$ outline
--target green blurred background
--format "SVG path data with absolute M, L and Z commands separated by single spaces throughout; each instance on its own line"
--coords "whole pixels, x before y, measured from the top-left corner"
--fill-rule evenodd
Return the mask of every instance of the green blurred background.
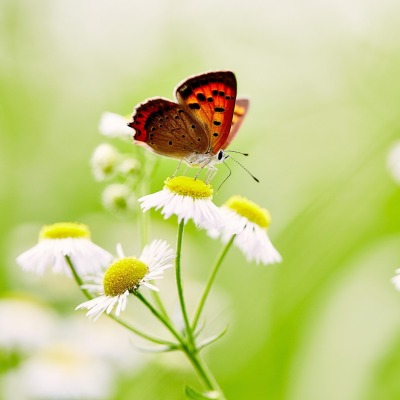
M 248 264 L 236 248 L 229 255 L 217 280 L 216 292 L 224 299 L 213 304 L 215 330 L 229 320 L 229 332 L 204 355 L 229 399 L 323 400 L 400 399 L 400 295 L 389 281 L 400 262 L 400 190 L 386 169 L 386 156 L 391 144 L 400 137 L 400 3 L 394 0 L 278 1 L 143 1 L 67 0 L 31 1 L 3 0 L 0 5 L 0 165 L 1 249 L 0 292 L 30 293 L 50 306 L 66 319 L 83 297 L 67 279 L 23 274 L 15 264 L 15 256 L 34 244 L 40 225 L 67 220 L 86 222 L 91 226 L 94 241 L 113 252 L 117 240 L 133 252 L 139 249 L 135 219 L 116 217 L 103 210 L 100 199 L 104 185 L 94 182 L 88 162 L 95 147 L 106 140 L 96 131 L 100 115 L 106 110 L 128 115 L 136 104 L 151 96 L 171 97 L 174 86 L 188 76 L 210 70 L 231 69 L 237 74 L 239 94 L 251 97 L 251 110 L 231 148 L 251 153 L 243 162 L 262 182 L 257 185 L 239 166 L 231 165 L 233 174 L 214 198 L 218 205 L 234 194 L 241 194 L 268 208 L 274 217 L 269 235 L 284 258 L 282 265 L 266 267 Z M 163 354 L 153 357 L 131 376 L 128 371 L 115 385 L 113 399 L 183 399 L 183 382 L 197 383 L 185 359 Z M 186 236 L 184 279 L 197 285 L 206 278 L 212 257 L 221 246 L 190 226 Z M 153 213 L 152 237 L 166 237 L 172 244 L 175 239 L 175 219 L 164 222 L 158 213 Z M 176 162 L 164 159 L 151 183 L 151 191 L 160 190 L 164 178 L 173 172 Z M 221 182 L 227 171 L 222 166 L 215 182 Z

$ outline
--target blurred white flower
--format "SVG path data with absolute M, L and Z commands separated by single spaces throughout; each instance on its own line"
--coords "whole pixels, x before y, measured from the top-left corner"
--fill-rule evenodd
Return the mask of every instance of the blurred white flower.
M 208 230 L 211 237 L 220 237 L 224 243 L 228 242 L 235 233 L 234 243 L 244 254 L 248 261 L 256 261 L 256 263 L 269 264 L 281 262 L 282 258 L 271 242 L 267 234 L 266 230 L 270 223 L 271 218 L 269 212 L 256 204 L 240 196 L 232 196 L 221 209 L 225 222 L 223 230 Z
M 388 153 L 387 160 L 387 166 L 389 171 L 394 179 L 397 183 L 400 183 L 400 141 L 398 141 L 393 144 Z
M 219 208 L 212 202 L 212 198 L 213 190 L 211 185 L 207 184 L 200 180 L 184 176 L 179 177 L 169 178 L 165 181 L 164 187 L 161 191 L 147 195 L 138 199 L 141 207 L 144 212 L 152 208 L 159 209 L 166 219 L 173 215 L 177 215 L 179 224 L 183 220 L 185 225 L 191 218 L 198 228 L 220 228 L 224 225 Z
M 0 298 L 0 351 L 15 351 L 25 353 L 32 351 L 46 344 L 55 332 L 58 320 L 53 312 L 44 305 L 32 298 L 11 295 L 11 296 Z
M 79 315 L 75 315 L 63 320 L 60 329 L 64 338 L 70 343 L 74 343 L 77 348 L 83 352 L 100 359 L 110 364 L 114 372 L 118 373 L 122 372 L 131 374 L 139 369 L 148 360 L 148 356 L 136 349 L 132 343 L 137 341 L 138 338 L 134 337 L 131 332 L 127 330 L 109 318 L 101 318 L 94 324 L 90 320 L 83 318 Z
M 136 198 L 130 187 L 125 184 L 114 183 L 108 186 L 103 190 L 102 197 L 102 202 L 105 208 L 111 211 L 116 212 L 123 212 L 129 210 L 133 210 L 136 205 Z
M 90 274 L 94 274 L 100 270 L 112 260 L 112 255 L 103 249 L 93 243 L 90 239 L 90 232 L 88 227 L 83 224 L 66 222 L 47 225 L 42 228 L 39 235 L 39 243 L 16 258 L 16 262 L 25 270 L 34 272 L 42 275 L 48 267 L 52 268 L 54 273 L 62 273 L 71 277 L 71 270 L 66 260 L 65 256 L 69 257 L 75 266 L 77 273 L 81 276 Z
M 400 291 L 400 268 L 395 270 L 396 274 L 391 280 L 394 285 L 395 285 L 396 289 Z
M 94 358 L 70 345 L 63 343 L 53 343 L 27 360 L 17 369 L 6 374 L 3 378 L 3 398 L 9 400 L 98 400 L 109 399 L 112 394 L 112 386 L 114 378 L 112 368 L 97 358 Z
M 104 143 L 96 148 L 91 158 L 91 165 L 93 174 L 96 180 L 101 181 L 112 177 L 115 173 L 119 155 L 118 151 L 112 146 L 108 144 Z
M 109 315 L 116 305 L 116 315 L 118 316 L 126 307 L 128 296 L 135 291 L 141 286 L 145 286 L 150 289 L 157 291 L 160 290 L 149 282 L 158 279 L 162 279 L 164 270 L 173 266 L 171 263 L 175 256 L 174 252 L 165 241 L 155 240 L 152 243 L 144 248 L 139 258 L 125 256 L 120 245 L 117 247 L 118 259 L 106 270 L 104 274 L 99 274 L 91 279 L 92 284 L 83 285 L 83 288 L 95 293 L 100 296 L 76 306 L 76 310 L 84 308 L 89 310 L 85 315 L 96 320 L 105 312 Z
M 139 161 L 133 158 L 129 157 L 127 157 L 120 162 L 117 168 L 118 168 L 118 172 L 125 176 L 129 176 L 136 177 L 140 171 L 141 166 Z
M 130 121 L 121 115 L 109 112 L 106 112 L 102 114 L 99 125 L 99 130 L 101 134 L 108 137 L 112 137 L 129 138 L 133 136 L 133 130 L 126 125 Z

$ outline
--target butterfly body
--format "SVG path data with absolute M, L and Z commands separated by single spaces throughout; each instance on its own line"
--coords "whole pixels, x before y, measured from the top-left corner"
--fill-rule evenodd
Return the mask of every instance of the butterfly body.
M 249 101 L 245 99 L 236 100 L 236 92 L 237 88 L 236 79 L 233 73 L 229 71 L 216 71 L 194 76 L 184 81 L 177 86 L 175 93 L 176 102 L 160 97 L 150 99 L 136 106 L 131 122 L 127 125 L 135 130 L 133 138 L 136 143 L 144 145 L 156 153 L 165 156 L 183 160 L 190 166 L 206 167 L 212 169 L 215 164 L 223 162 L 226 157 L 224 150 L 234 138 L 248 108 Z

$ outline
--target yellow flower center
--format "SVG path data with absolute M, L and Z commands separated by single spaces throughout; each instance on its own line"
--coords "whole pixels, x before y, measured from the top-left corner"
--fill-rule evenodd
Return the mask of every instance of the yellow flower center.
M 149 270 L 148 266 L 136 258 L 131 257 L 127 257 L 118 260 L 111 265 L 106 271 L 103 279 L 104 291 L 107 296 L 115 296 L 122 295 L 127 290 L 131 291 L 136 289 L 139 285 L 142 279 L 148 274 Z
M 51 225 L 47 225 L 42 228 L 39 234 L 39 240 L 48 239 L 54 239 L 77 238 L 90 238 L 90 232 L 88 226 L 83 224 L 77 223 L 64 222 L 62 223 L 56 223 Z
M 238 214 L 246 218 L 250 221 L 258 225 L 263 228 L 267 228 L 270 224 L 271 218 L 269 211 L 259 206 L 255 203 L 243 197 L 239 196 L 232 196 L 225 204 L 225 206 L 236 212 Z
M 164 188 L 166 188 L 172 192 L 183 196 L 187 196 L 191 197 L 195 199 L 212 199 L 213 190 L 211 186 L 198 179 L 194 179 L 190 177 L 182 176 L 178 176 L 180 177 L 167 178 L 164 183 L 165 184 Z

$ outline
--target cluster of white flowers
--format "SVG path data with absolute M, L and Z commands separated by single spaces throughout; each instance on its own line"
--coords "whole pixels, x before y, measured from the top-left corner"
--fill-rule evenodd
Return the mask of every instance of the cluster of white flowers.
M 104 312 L 108 314 L 116 307 L 116 316 L 125 309 L 129 295 L 142 286 L 155 290 L 159 290 L 152 282 L 162 277 L 164 270 L 171 267 L 175 255 L 166 242 L 158 240 L 145 247 L 138 258 L 125 256 L 121 247 L 117 246 L 117 258 L 113 259 L 112 255 L 91 242 L 89 228 L 83 224 L 69 223 L 60 223 L 43 227 L 38 244 L 18 257 L 17 261 L 24 269 L 42 274 L 47 267 L 52 267 L 54 271 L 71 275 L 71 266 L 68 262 L 68 257 L 79 275 L 85 277 L 86 284 L 82 287 L 97 295 L 96 297 L 79 305 L 77 309 L 88 308 L 87 316 L 96 319 Z M 212 201 L 212 187 L 199 180 L 186 177 L 176 177 L 166 180 L 164 188 L 159 192 L 142 197 L 139 202 L 144 212 L 152 208 L 160 209 L 166 219 L 175 214 L 180 222 L 187 223 L 190 219 L 200 228 L 207 230 L 211 237 L 220 237 L 226 244 L 234 235 L 234 243 L 244 254 L 248 261 L 265 264 L 280 262 L 281 256 L 271 243 L 266 230 L 270 222 L 269 212 L 244 198 L 236 196 L 232 198 L 222 207 L 217 207 Z
M 271 243 L 266 230 L 270 223 L 270 216 L 269 212 L 243 197 L 235 196 L 230 199 L 221 207 L 217 207 L 212 200 L 212 186 L 196 179 L 181 176 L 165 180 L 164 188 L 160 191 L 143 197 L 138 200 L 143 210 L 146 211 L 152 208 L 159 209 L 166 219 L 175 214 L 178 218 L 178 222 L 192 220 L 198 228 L 206 229 L 211 237 L 220 237 L 225 244 L 235 234 L 234 243 L 244 254 L 248 261 L 254 261 L 267 265 L 281 261 L 281 256 Z
M 136 199 L 133 189 L 133 184 L 140 176 L 142 170 L 141 163 L 130 154 L 129 155 L 121 153 L 116 147 L 107 143 L 103 143 L 96 147 L 92 155 L 90 162 L 93 174 L 96 180 L 100 182 L 115 180 L 119 178 L 120 182 L 109 183 L 104 189 L 102 195 L 102 202 L 105 208 L 113 212 L 121 212 L 135 209 Z M 108 112 L 102 115 L 99 125 L 99 130 L 101 134 L 108 138 L 118 138 L 126 141 L 132 134 L 132 129 L 127 126 L 128 119 L 120 115 Z
M 41 274 L 49 267 L 58 272 L 71 276 L 71 271 L 84 278 L 83 288 L 97 296 L 79 305 L 77 309 L 88 308 L 87 316 L 96 319 L 105 312 L 108 314 L 115 309 L 116 315 L 125 309 L 129 295 L 143 286 L 153 290 L 158 290 L 153 281 L 162 278 L 164 270 L 171 267 L 175 255 L 165 241 L 154 241 L 143 249 L 142 254 L 137 258 L 124 256 L 121 246 L 117 246 L 117 258 L 93 243 L 90 239 L 90 233 L 88 227 L 82 224 L 70 223 L 61 223 L 43 227 L 38 244 L 18 257 L 17 261 L 24 269 Z M 211 237 L 219 238 L 225 243 L 234 238 L 233 242 L 244 254 L 248 261 L 253 261 L 267 265 L 281 261 L 281 256 L 271 243 L 267 231 L 270 221 L 269 212 L 243 197 L 234 196 L 221 207 L 217 207 L 213 202 L 213 188 L 199 179 L 181 176 L 167 179 L 161 191 L 144 196 L 138 200 L 144 213 L 152 208 L 159 209 L 166 219 L 176 214 L 179 223 L 186 223 L 191 219 L 198 228 L 206 230 Z M 114 176 L 119 172 L 134 175 L 140 167 L 137 160 L 124 157 L 110 144 L 102 144 L 95 151 L 91 160 L 92 169 L 97 180 L 105 180 Z M 114 210 L 132 208 L 135 199 L 131 189 L 125 184 L 116 183 L 107 187 L 103 194 L 103 202 L 107 208 Z M 108 137 L 117 137 L 125 139 L 131 135 L 131 128 L 127 128 L 127 119 L 117 114 L 105 113 L 101 118 L 99 129 L 102 134 Z

